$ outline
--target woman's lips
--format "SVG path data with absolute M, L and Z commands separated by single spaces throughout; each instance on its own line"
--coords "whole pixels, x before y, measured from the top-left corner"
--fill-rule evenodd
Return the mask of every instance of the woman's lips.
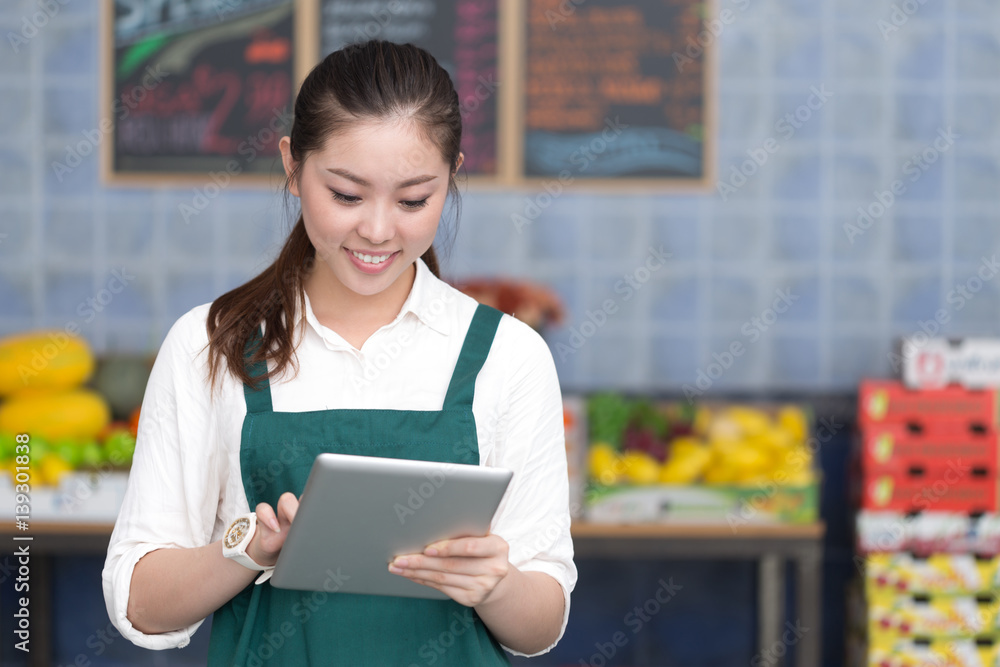
M 377 274 L 386 270 L 394 261 L 399 252 L 372 254 L 363 253 L 370 257 L 375 256 L 375 257 L 388 255 L 385 260 L 377 263 L 367 262 L 357 256 L 353 250 L 344 248 L 356 268 L 361 271 L 367 274 Z

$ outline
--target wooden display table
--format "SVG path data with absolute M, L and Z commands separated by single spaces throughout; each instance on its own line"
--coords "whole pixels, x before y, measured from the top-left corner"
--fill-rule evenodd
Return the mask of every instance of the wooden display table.
M 728 526 L 661 524 L 614 525 L 573 523 L 572 532 L 576 555 L 582 557 L 625 559 L 632 558 L 697 558 L 758 560 L 759 605 L 758 650 L 768 650 L 781 644 L 785 621 L 784 564 L 788 559 L 796 563 L 797 621 L 808 630 L 794 646 L 798 665 L 814 667 L 820 664 L 822 631 L 820 602 L 822 547 L 825 525 L 820 523 L 804 525 L 741 526 L 736 533 Z M 0 523 L 0 555 L 13 553 L 20 545 L 30 545 L 31 665 L 50 665 L 53 642 L 52 611 L 51 557 L 57 555 L 106 553 L 113 523 L 43 522 L 33 521 L 27 533 L 16 531 L 12 523 Z M 12 539 L 28 536 L 30 541 Z M 16 559 L 9 560 L 16 571 Z
M 643 524 L 625 525 L 574 523 L 572 529 L 575 553 L 579 557 L 626 559 L 631 558 L 675 558 L 746 559 L 758 561 L 758 651 L 771 651 L 773 647 L 789 646 L 784 639 L 786 616 L 785 610 L 784 565 L 788 559 L 796 564 L 797 622 L 807 630 L 795 644 L 796 663 L 803 667 L 815 667 L 821 664 L 821 581 L 822 551 L 825 523 L 818 522 L 814 524 L 741 526 L 735 531 L 727 525 Z

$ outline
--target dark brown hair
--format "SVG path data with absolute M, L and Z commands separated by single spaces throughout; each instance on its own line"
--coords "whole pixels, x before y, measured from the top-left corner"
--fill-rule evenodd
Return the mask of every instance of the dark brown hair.
M 327 56 L 305 79 L 296 98 L 290 138 L 290 152 L 297 165 L 286 181 L 286 192 L 308 155 L 323 149 L 328 140 L 358 120 L 411 120 L 438 149 L 451 169 L 448 191 L 456 210 L 460 201 L 454 175 L 460 160 L 461 120 L 458 96 L 447 73 L 429 53 L 417 47 L 375 40 L 346 47 Z M 295 361 L 292 325 L 294 313 L 305 309 L 304 278 L 315 260 L 315 250 L 307 235 L 301 213 L 274 263 L 249 282 L 217 298 L 210 307 L 208 321 L 210 381 L 214 387 L 224 358 L 229 372 L 245 383 L 253 383 L 245 368 L 244 351 L 248 341 L 255 335 L 261 322 L 265 323 L 264 339 L 249 359 L 250 363 L 272 359 L 275 367 L 266 377 L 277 375 Z M 432 246 L 421 256 L 432 272 L 440 278 L 437 257 Z

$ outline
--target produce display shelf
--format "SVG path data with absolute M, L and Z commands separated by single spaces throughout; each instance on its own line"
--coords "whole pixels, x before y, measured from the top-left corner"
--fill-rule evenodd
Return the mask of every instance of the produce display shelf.
M 796 646 L 797 665 L 814 666 L 821 663 L 821 571 L 824 524 L 750 525 L 734 530 L 727 525 L 679 524 L 639 524 L 619 525 L 576 522 L 571 527 L 576 555 L 580 557 L 605 558 L 712 558 L 758 561 L 758 649 L 781 645 L 785 622 L 784 566 L 786 561 L 795 562 L 798 622 L 808 629 Z M 17 531 L 12 522 L 2 522 L 0 529 L 0 554 L 10 552 L 20 544 L 30 544 L 31 560 L 33 648 L 30 665 L 51 665 L 50 649 L 53 632 L 51 615 L 52 591 L 50 558 L 55 555 L 106 552 L 114 523 L 32 521 L 28 532 Z M 33 538 L 28 542 L 12 540 L 25 535 Z

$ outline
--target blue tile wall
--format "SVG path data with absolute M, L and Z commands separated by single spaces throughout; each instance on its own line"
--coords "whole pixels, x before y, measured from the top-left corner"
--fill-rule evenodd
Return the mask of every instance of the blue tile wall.
M 1000 7 L 991 0 L 926 3 L 897 30 L 885 30 L 894 4 L 888 0 L 720 0 L 738 16 L 719 38 L 717 177 L 726 180 L 769 137 L 781 146 L 736 192 L 596 194 L 577 189 L 557 196 L 524 228 L 514 222 L 539 192 L 466 189 L 455 243 L 441 252 L 445 272 L 454 279 L 507 275 L 550 285 L 567 305 L 567 322 L 546 332 L 551 344 L 567 343 L 605 299 L 616 299 L 617 312 L 570 353 L 555 356 L 565 386 L 578 391 L 613 386 L 638 390 L 678 391 L 737 339 L 748 342 L 740 327 L 767 312 L 778 289 L 790 289 L 798 298 L 710 390 L 851 389 L 862 376 L 891 374 L 887 355 L 894 336 L 914 331 L 940 309 L 948 311 L 947 335 L 998 334 L 1000 283 L 988 279 L 970 300 L 947 298 L 1000 249 Z M 227 188 L 197 215 L 185 220 L 180 207 L 194 197 L 192 188 L 109 188 L 99 182 L 97 153 L 83 136 L 99 123 L 97 3 L 70 2 L 25 44 L 0 46 L 0 332 L 76 321 L 97 350 L 154 351 L 177 316 L 249 278 L 274 256 L 289 226 L 285 200 L 276 191 Z M 614 285 L 643 264 L 650 247 L 661 248 L 671 257 L 627 302 Z M 85 304 L 105 287 L 114 269 L 136 276 L 108 307 L 91 316 Z M 37 2 L 23 0 L 0 7 L 0 34 L 20 34 L 23 17 L 37 10 Z M 52 167 L 75 150 L 88 153 L 66 174 Z M 886 207 L 878 199 L 899 179 L 906 189 Z M 816 88 L 833 94 L 816 108 L 805 106 Z M 857 228 L 860 209 L 879 213 L 866 228 Z M 934 143 L 949 127 L 955 131 L 949 144 Z M 782 120 L 796 119 L 790 136 Z

